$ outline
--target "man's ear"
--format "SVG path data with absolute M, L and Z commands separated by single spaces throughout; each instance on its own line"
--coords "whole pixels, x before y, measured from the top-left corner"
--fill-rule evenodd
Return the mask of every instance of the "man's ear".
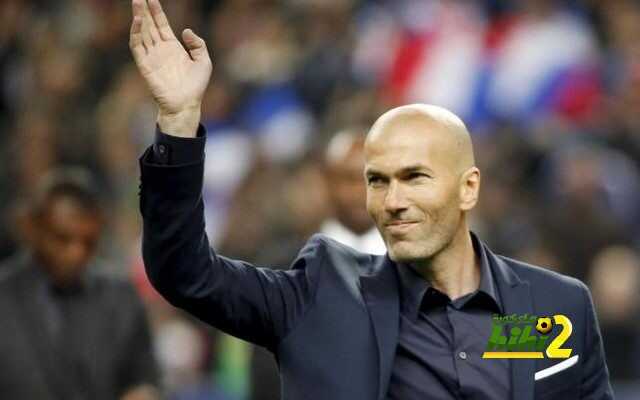
M 478 200 L 481 178 L 480 170 L 474 166 L 465 171 L 461 176 L 460 181 L 460 190 L 459 194 L 460 202 L 460 209 L 464 211 L 468 211 L 475 207 Z

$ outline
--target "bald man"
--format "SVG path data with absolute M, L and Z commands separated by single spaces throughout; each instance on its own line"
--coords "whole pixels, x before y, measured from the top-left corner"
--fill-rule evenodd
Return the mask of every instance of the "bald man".
M 157 0 L 134 0 L 130 45 L 134 58 L 159 107 L 156 141 L 141 157 L 141 210 L 144 221 L 143 256 L 150 281 L 167 300 L 217 328 L 272 351 L 279 365 L 283 399 L 337 400 L 432 399 L 611 399 L 612 395 L 597 321 L 588 288 L 577 280 L 495 254 L 468 228 L 466 217 L 478 200 L 481 174 L 474 162 L 471 140 L 463 123 L 447 110 L 429 105 L 409 105 L 390 110 L 375 122 L 365 142 L 366 207 L 384 239 L 388 252 L 383 256 L 364 254 L 321 235 L 312 236 L 287 271 L 260 268 L 219 255 L 210 247 L 204 229 L 202 189 L 205 131 L 199 123 L 202 96 L 211 75 L 211 61 L 204 41 L 187 29 L 182 34 L 184 45 L 177 40 Z

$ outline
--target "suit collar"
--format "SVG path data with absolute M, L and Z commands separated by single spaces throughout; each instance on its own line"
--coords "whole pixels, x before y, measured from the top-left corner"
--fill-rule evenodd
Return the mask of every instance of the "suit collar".
M 498 287 L 498 291 L 500 291 L 500 287 L 515 287 L 527 282 L 522 280 L 511 267 L 509 267 L 505 261 L 490 250 L 487 245 L 478 239 L 477 239 L 486 257 L 493 274 L 495 282 Z M 473 237 L 478 237 L 473 233 L 471 233 Z
M 395 265 L 399 277 L 401 301 L 400 302 L 402 315 L 409 316 L 413 321 L 417 320 L 423 300 L 425 294 L 431 286 L 429 282 L 425 280 L 413 266 L 401 263 Z M 478 289 L 469 295 L 468 299 L 482 301 L 483 307 L 488 307 L 491 311 L 503 313 L 504 309 L 497 290 L 494 274 L 488 260 L 487 251 L 475 234 L 470 233 L 472 241 L 474 253 L 479 261 L 480 273 L 480 280 Z

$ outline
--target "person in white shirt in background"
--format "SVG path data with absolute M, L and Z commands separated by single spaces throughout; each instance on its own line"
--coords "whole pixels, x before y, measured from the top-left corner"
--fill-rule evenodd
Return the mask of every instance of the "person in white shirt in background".
M 386 248 L 383 240 L 366 210 L 366 189 L 363 175 L 364 161 L 364 145 L 366 129 L 357 127 L 343 130 L 334 135 L 327 147 L 325 158 L 325 174 L 329 191 L 333 212 L 332 217 L 322 223 L 321 232 L 326 235 L 361 252 L 375 254 L 386 254 Z

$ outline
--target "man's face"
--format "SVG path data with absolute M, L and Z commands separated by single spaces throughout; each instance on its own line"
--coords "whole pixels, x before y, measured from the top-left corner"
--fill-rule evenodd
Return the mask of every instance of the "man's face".
M 71 199 L 62 197 L 52 199 L 43 214 L 34 224 L 33 241 L 32 245 L 34 252 L 43 266 L 56 282 L 63 284 L 75 281 L 82 275 L 87 264 L 95 252 L 102 228 L 101 218 L 97 215 L 81 208 Z
M 460 180 L 455 147 L 446 136 L 434 130 L 443 128 L 423 120 L 414 119 L 393 122 L 382 128 L 368 139 L 365 151 L 365 177 L 367 185 L 367 211 L 374 220 L 385 241 L 391 259 L 397 262 L 411 262 L 428 259 L 444 249 L 453 239 L 463 220 L 460 204 Z

